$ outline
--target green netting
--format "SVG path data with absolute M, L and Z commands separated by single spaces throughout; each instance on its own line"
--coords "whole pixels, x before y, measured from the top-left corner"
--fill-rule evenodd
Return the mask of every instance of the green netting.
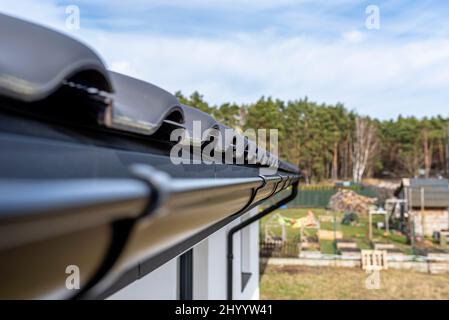
M 305 186 L 299 188 L 298 196 L 286 206 L 289 208 L 294 207 L 319 208 L 325 208 L 328 204 L 331 197 L 338 191 L 338 187 L 321 187 L 317 186 L 309 187 Z M 361 186 L 355 186 L 350 188 L 359 194 L 364 196 L 376 198 L 378 196 L 377 192 L 373 188 Z M 285 197 L 285 192 L 277 195 L 269 202 L 274 203 L 281 198 Z

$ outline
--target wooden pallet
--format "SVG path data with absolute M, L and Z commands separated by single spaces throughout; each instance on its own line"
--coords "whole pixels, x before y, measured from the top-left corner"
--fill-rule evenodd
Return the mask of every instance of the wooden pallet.
M 373 271 L 386 270 L 388 269 L 387 252 L 386 250 L 362 250 L 361 252 L 362 264 L 362 269 L 368 271 Z

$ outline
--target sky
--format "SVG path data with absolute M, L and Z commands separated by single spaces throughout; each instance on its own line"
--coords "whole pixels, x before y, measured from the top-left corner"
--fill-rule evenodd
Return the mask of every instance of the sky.
M 399 115 L 424 117 L 438 115 L 449 117 L 449 1 L 424 0 L 416 1 L 402 0 L 380 1 L 330 0 L 151 0 L 105 1 L 0 0 L 0 12 L 12 15 L 47 26 L 65 33 L 89 45 L 99 54 L 110 69 L 153 83 L 171 92 L 179 90 L 186 94 L 198 90 L 209 103 L 218 104 L 226 102 L 247 103 L 254 102 L 263 95 L 290 101 L 307 96 L 309 100 L 329 104 L 342 103 L 349 109 L 381 119 L 395 118 Z M 73 11 L 65 13 L 69 5 L 77 5 L 80 14 L 79 29 L 67 27 L 67 22 Z M 373 16 L 372 5 L 379 9 L 379 28 L 366 27 Z

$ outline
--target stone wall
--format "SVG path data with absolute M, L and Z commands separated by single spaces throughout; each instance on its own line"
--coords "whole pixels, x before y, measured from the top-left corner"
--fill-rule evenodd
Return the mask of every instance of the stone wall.
M 433 210 L 427 209 L 422 212 L 416 209 L 413 212 L 415 219 L 415 234 L 420 235 L 432 236 L 433 232 L 438 231 L 438 232 L 445 229 L 449 229 L 449 214 L 448 210 L 436 209 Z
M 262 263 L 266 263 L 270 265 L 289 266 L 295 266 L 332 267 L 361 268 L 361 260 L 359 259 L 347 260 L 339 258 L 331 259 L 295 258 L 261 258 Z M 409 259 L 399 260 L 392 260 L 388 259 L 388 269 L 412 270 L 413 271 L 434 274 L 449 274 L 449 260 L 442 261 L 420 260 L 415 260 L 409 255 Z

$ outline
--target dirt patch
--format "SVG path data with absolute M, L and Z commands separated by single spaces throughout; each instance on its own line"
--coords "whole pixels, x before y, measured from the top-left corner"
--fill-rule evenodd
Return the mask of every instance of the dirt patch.
M 277 266 L 274 270 L 274 272 L 283 273 L 290 274 L 288 275 L 303 274 L 319 274 L 321 269 L 317 268 L 312 268 L 312 269 L 302 266 Z

